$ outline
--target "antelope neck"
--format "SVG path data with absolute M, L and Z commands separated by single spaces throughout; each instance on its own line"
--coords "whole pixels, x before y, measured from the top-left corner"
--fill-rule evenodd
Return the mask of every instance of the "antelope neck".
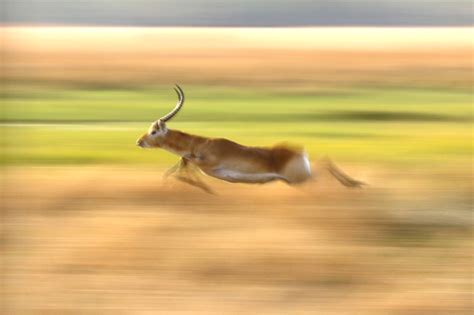
M 168 130 L 160 146 L 164 149 L 172 153 L 182 156 L 188 155 L 192 155 L 194 147 L 204 141 L 205 139 L 201 137 L 188 134 L 180 131 L 168 129 Z

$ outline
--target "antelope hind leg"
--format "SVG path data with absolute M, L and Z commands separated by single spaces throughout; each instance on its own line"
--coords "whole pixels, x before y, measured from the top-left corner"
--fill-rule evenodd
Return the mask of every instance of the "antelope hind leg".
M 367 184 L 365 183 L 352 178 L 336 166 L 330 159 L 326 157 L 323 161 L 326 165 L 325 165 L 328 171 L 342 184 L 347 187 L 354 188 L 359 188 Z

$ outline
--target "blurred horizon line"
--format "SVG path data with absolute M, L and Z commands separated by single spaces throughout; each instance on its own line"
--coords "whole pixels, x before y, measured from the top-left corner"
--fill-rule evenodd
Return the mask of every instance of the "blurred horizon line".
M 0 28 L 52 28 L 56 27 L 67 28 L 116 28 L 159 29 L 177 29 L 175 28 L 184 29 L 320 29 L 405 29 L 470 29 L 474 28 L 474 24 L 439 25 L 437 24 L 430 25 L 404 24 L 395 24 L 391 25 L 387 24 L 344 24 L 338 25 L 330 24 L 286 25 L 205 25 L 195 24 L 197 25 L 184 25 L 180 24 L 172 25 L 158 25 L 123 24 L 116 24 L 86 23 L 27 23 L 0 23 Z
M 124 51 L 129 51 L 133 47 L 132 51 L 136 52 L 136 47 L 142 47 L 140 51 L 155 51 L 154 42 L 173 42 L 173 48 L 209 49 L 218 47 L 229 48 L 245 48 L 302 49 L 339 49 L 355 51 L 368 50 L 387 51 L 405 49 L 431 49 L 435 48 L 472 50 L 472 27 L 341 27 L 225 27 L 217 27 L 123 26 L 88 26 L 54 25 L 46 26 L 16 25 L 6 26 L 0 24 L 0 28 L 5 43 L 12 43 L 17 49 L 23 46 L 28 42 L 35 42 L 37 48 L 43 46 L 47 41 L 49 49 L 62 49 L 66 47 L 75 47 L 70 40 L 71 36 L 75 38 L 74 43 L 81 41 L 89 44 L 88 50 L 95 50 L 98 46 L 109 51 L 112 40 L 119 40 L 120 48 Z M 166 51 L 165 47 L 160 47 L 160 51 Z M 123 46 L 124 42 L 128 41 L 129 45 Z

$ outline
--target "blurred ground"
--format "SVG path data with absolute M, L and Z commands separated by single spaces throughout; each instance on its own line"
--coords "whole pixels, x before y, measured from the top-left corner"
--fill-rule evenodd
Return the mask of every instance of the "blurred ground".
M 347 172 L 360 176 L 362 172 L 372 185 L 360 190 L 347 190 L 325 174 L 318 181 L 297 189 L 278 183 L 260 186 L 234 185 L 206 179 L 217 192 L 217 196 L 208 195 L 173 180 L 164 183 L 155 169 L 33 167 L 9 169 L 3 183 L 6 207 L 2 212 L 6 235 L 4 242 L 4 309 L 6 314 L 63 313 L 119 314 L 123 313 L 152 314 L 160 313 L 219 314 L 261 313 L 284 314 L 468 314 L 472 310 L 471 273 L 472 269 L 471 178 L 466 174 L 427 174 L 410 168 L 402 172 L 346 166 Z

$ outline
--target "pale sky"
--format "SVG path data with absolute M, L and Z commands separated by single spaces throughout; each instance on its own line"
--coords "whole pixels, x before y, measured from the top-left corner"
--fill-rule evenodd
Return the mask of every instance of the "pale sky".
M 0 22 L 11 24 L 43 24 L 149 26 L 349 26 L 471 26 L 473 19 L 473 5 L 471 0 L 285 0 L 150 0 L 1 0 Z

